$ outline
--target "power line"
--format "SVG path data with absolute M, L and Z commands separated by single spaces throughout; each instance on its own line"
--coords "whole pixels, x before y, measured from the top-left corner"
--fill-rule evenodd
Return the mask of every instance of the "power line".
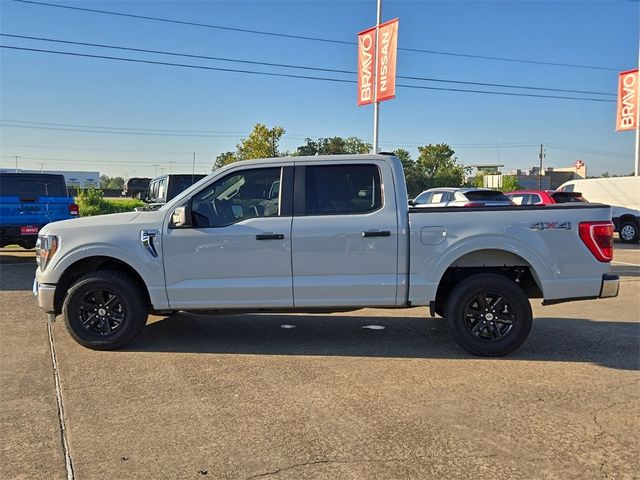
M 21 47 L 4 45 L 0 45 L 0 48 L 22 51 L 45 53 L 78 57 L 113 60 L 120 61 L 186 68 L 205 70 L 258 75 L 274 77 L 302 79 L 340 83 L 357 84 L 355 80 L 340 79 L 327 77 L 319 77 L 303 75 L 235 69 L 217 67 L 146 60 L 121 57 L 77 53 L 52 50 Z M 548 95 L 478 90 L 437 87 L 400 84 L 396 84 L 397 87 L 414 89 L 482 94 L 553 99 L 615 103 L 615 100 L 600 99 L 585 97 L 577 97 L 554 95 Z
M 187 21 L 112 11 L 102 10 L 29 0 L 12 0 L 19 3 L 30 4 L 100 14 L 138 19 L 206 28 L 268 36 L 345 45 L 357 45 L 356 42 L 308 36 L 241 28 Z M 398 50 L 421 53 L 497 61 L 543 65 L 572 68 L 617 71 L 624 70 L 620 68 L 554 62 L 550 62 L 504 57 L 468 54 L 454 52 L 398 47 Z
M 14 34 L 0 33 L 0 36 L 14 38 L 82 46 L 111 49 L 126 51 L 157 54 L 163 55 L 211 60 L 235 63 L 305 70 L 354 75 L 357 75 L 356 71 L 316 67 L 236 59 L 221 57 L 173 52 L 158 50 L 83 42 L 32 36 L 18 35 Z M 543 87 L 525 85 L 505 84 L 478 82 L 443 79 L 438 78 L 415 76 L 408 76 L 396 75 L 399 79 L 445 83 L 504 88 L 510 88 L 541 91 L 615 96 L 615 93 Z
M 155 136 L 190 137 L 223 138 L 232 138 L 249 134 L 246 132 L 210 132 L 207 134 L 193 134 L 181 133 L 190 131 L 161 130 L 145 129 L 126 127 L 115 127 L 93 126 L 73 124 L 42 122 L 34 122 L 15 120 L 0 119 L 0 126 L 12 128 L 23 128 L 43 130 L 64 131 L 68 131 L 88 133 L 113 134 Z M 300 139 L 305 138 L 308 136 L 286 133 L 282 135 L 287 138 Z M 77 128 L 57 128 L 59 127 L 79 127 Z M 163 133 L 150 133 L 152 132 L 165 132 Z M 185 152 L 191 154 L 194 152 Z

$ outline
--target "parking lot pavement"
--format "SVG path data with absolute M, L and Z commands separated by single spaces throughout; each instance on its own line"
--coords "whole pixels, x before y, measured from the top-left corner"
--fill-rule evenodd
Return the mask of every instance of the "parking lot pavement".
M 70 339 L 61 320 L 52 325 L 70 456 L 75 478 L 358 479 L 493 478 L 638 478 L 640 433 L 640 249 L 616 244 L 616 262 L 613 267 L 623 280 L 618 298 L 541 307 L 538 301 L 533 302 L 536 319 L 530 338 L 517 352 L 503 359 L 482 359 L 467 355 L 450 340 L 440 319 L 429 319 L 426 309 L 394 310 L 370 309 L 334 315 L 256 315 L 211 317 L 181 314 L 169 318 L 151 317 L 139 341 L 123 352 L 97 352 L 82 348 Z M 1 358 L 2 402 L 0 478 L 66 478 L 45 316 L 34 307 L 30 291 L 34 265 L 32 257 L 0 252 L 3 345 Z

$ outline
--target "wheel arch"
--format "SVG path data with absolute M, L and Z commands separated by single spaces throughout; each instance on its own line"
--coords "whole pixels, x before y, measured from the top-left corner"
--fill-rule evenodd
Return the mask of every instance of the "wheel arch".
M 145 297 L 144 302 L 150 309 L 151 301 L 149 291 L 141 275 L 130 265 L 116 258 L 108 256 L 92 256 L 77 260 L 65 269 L 58 282 L 54 298 L 54 306 L 55 312 L 59 314 L 62 310 L 62 307 L 66 293 L 76 280 L 88 273 L 100 270 L 113 270 L 126 274 L 139 286 Z
M 535 268 L 523 257 L 515 253 L 499 249 L 481 249 L 463 254 L 448 264 L 440 278 L 435 298 L 435 305 L 443 305 L 453 289 L 459 282 L 473 274 L 492 273 L 503 276 L 515 282 L 529 298 L 543 298 L 542 285 Z

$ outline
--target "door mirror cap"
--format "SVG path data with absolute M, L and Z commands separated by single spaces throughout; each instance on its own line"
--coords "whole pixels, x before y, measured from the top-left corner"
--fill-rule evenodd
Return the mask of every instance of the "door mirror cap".
M 415 204 L 414 200 L 409 200 L 408 202 L 409 206 L 415 206 Z
M 191 209 L 187 206 L 182 206 L 175 209 L 172 214 L 172 222 L 173 227 L 178 228 L 187 228 L 192 226 L 191 215 Z

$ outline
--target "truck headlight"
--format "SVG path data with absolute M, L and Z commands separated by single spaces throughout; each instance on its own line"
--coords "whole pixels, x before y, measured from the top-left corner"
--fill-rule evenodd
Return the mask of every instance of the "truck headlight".
M 36 242 L 36 264 L 40 267 L 41 271 L 45 270 L 51 259 L 58 249 L 59 245 L 59 240 L 57 236 L 53 235 L 40 235 Z

